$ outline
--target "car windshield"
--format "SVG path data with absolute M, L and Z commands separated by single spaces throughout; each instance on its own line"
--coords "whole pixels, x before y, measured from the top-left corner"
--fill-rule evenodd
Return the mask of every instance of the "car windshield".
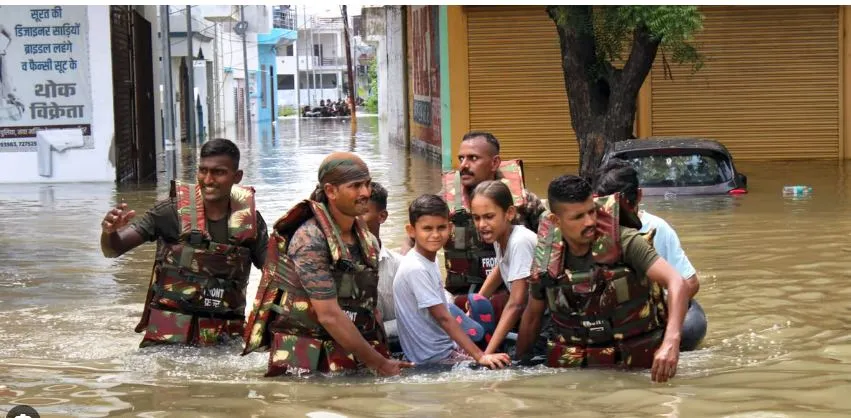
M 626 158 L 638 172 L 640 187 L 678 187 L 715 185 L 729 180 L 725 164 L 712 156 L 696 153 L 690 154 L 662 155 L 649 155 L 635 156 Z

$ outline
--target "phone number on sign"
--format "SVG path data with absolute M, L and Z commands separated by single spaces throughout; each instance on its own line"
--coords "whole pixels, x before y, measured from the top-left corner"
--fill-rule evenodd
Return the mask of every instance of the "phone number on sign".
M 0 147 L 6 148 L 9 147 L 37 147 L 37 142 L 33 140 L 0 140 Z

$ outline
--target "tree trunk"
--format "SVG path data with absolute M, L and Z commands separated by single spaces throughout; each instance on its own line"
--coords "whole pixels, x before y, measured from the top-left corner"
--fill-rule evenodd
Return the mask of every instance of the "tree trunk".
M 652 65 L 659 47 L 659 39 L 652 39 L 645 25 L 634 27 L 630 54 L 626 63 L 622 69 L 615 68 L 607 60 L 599 58 L 593 30 L 593 6 L 548 6 L 547 11 L 556 26 L 559 37 L 563 71 L 572 125 L 577 137 L 580 154 L 580 166 L 579 175 L 588 177 L 593 176 L 605 153 L 614 142 L 628 139 L 633 131 L 636 108 L 637 95 Z
M 346 49 L 347 66 L 349 90 L 349 101 L 351 116 L 350 120 L 351 124 L 352 133 L 356 132 L 357 127 L 356 112 L 356 102 L 357 92 L 354 91 L 355 87 L 353 73 L 351 52 L 350 37 L 347 10 L 347 6 L 342 5 L 342 13 L 344 28 L 345 45 Z

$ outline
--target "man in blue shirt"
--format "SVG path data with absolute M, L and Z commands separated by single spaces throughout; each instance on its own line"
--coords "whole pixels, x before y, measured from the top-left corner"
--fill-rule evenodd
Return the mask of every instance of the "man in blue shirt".
M 695 269 L 682 249 L 677 233 L 665 220 L 648 212 L 637 209 L 642 197 L 642 191 L 639 187 L 638 174 L 634 168 L 627 162 L 619 159 L 612 159 L 598 169 L 594 189 L 596 194 L 601 196 L 619 192 L 625 197 L 621 204 L 638 215 L 642 224 L 640 232 L 645 233 L 652 229 L 656 230 L 653 243 L 656 252 L 677 270 L 683 278 L 690 299 L 689 308 L 684 322 L 681 349 L 684 351 L 693 349 L 705 337 L 706 327 L 706 318 L 701 306 L 693 298 L 699 290 L 699 280 Z

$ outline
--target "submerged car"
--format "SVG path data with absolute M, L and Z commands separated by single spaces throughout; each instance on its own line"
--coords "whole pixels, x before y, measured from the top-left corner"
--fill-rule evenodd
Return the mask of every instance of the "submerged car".
M 640 186 L 643 190 L 644 195 L 663 195 L 667 194 L 686 195 L 739 194 L 747 193 L 747 177 L 736 170 L 732 157 L 724 145 L 717 141 L 709 139 L 687 138 L 649 138 L 616 142 L 603 159 L 603 163 L 612 158 L 618 158 L 629 162 L 638 172 Z

